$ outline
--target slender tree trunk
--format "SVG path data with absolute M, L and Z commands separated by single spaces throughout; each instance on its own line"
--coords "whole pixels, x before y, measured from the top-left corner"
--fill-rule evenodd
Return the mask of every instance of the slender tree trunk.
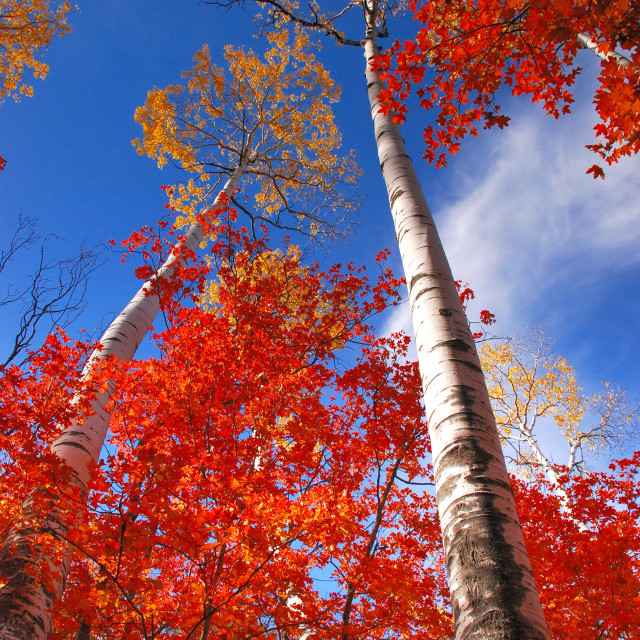
M 0 552 L 0 574 L 8 581 L 0 590 L 0 640 L 46 640 L 52 627 L 51 610 L 55 601 L 62 593 L 70 562 L 70 550 L 64 539 L 66 529 L 55 519 L 56 506 L 59 496 L 51 495 L 51 512 L 45 526 L 58 540 L 57 553 L 44 556 L 34 544 L 35 532 L 33 528 L 21 528 L 8 532 Z M 147 293 L 155 290 L 155 282 L 172 277 L 178 259 L 173 253 L 153 278 L 144 283 L 128 305 L 110 325 L 100 341 L 103 349 L 94 351 L 83 371 L 83 377 L 89 377 L 96 362 L 110 356 L 126 361 L 130 361 L 161 308 L 159 293 Z M 111 389 L 97 394 L 91 404 L 93 413 L 69 426 L 52 446 L 52 450 L 71 468 L 75 485 L 85 494 L 90 465 L 98 461 L 108 428 L 110 415 L 104 408 L 111 394 Z M 247 167 L 247 154 L 229 179 L 213 206 L 219 204 L 222 194 L 230 196 Z M 34 574 L 33 568 L 44 561 L 59 579 L 47 590 Z M 203 239 L 202 229 L 197 222 L 189 230 L 183 242 L 189 250 L 196 250 Z
M 530 429 L 522 425 L 519 430 L 523 437 L 529 445 L 539 465 L 542 469 L 546 477 L 553 486 L 556 493 L 562 501 L 564 506 L 570 505 L 569 497 L 565 490 L 563 489 L 552 463 L 544 454 L 542 450 L 533 436 Z
M 474 342 L 431 214 L 397 126 L 381 112 L 378 103 L 381 81 L 368 62 L 377 54 L 376 1 L 368 0 L 366 13 L 368 30 L 365 42 L 366 74 L 371 111 L 381 167 L 388 193 L 408 289 L 432 447 L 437 497 L 457 639 L 546 640 L 549 636 L 525 546 L 494 418 Z
M 585 34 L 581 33 L 576 37 L 584 49 L 588 49 L 592 51 L 603 60 L 607 61 L 611 59 L 616 61 L 619 66 L 625 68 L 630 64 L 630 60 L 624 56 L 615 51 L 611 51 L 607 53 L 600 51 L 599 46 L 593 39 Z

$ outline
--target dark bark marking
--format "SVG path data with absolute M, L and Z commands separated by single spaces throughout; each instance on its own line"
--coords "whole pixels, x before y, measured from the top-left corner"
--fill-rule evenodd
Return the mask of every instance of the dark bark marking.
M 480 366 L 474 362 L 467 360 L 457 359 L 453 359 L 452 362 L 456 362 L 457 364 L 462 365 L 478 373 L 482 374 L 482 370 Z
M 432 221 L 429 215 L 422 213 L 417 212 L 413 213 L 404 215 L 403 223 L 407 223 L 410 219 L 416 218 L 425 220 L 427 225 L 434 226 Z M 408 229 L 403 232 L 403 235 L 410 231 L 412 231 Z
M 470 395 L 469 390 L 474 394 L 477 390 L 474 388 L 466 386 L 467 391 L 463 394 L 457 394 L 455 390 L 458 387 L 463 385 L 448 385 L 449 394 L 449 398 L 461 397 L 462 396 L 467 397 Z M 432 384 L 436 384 L 438 380 L 443 374 L 441 373 L 436 373 L 426 382 L 423 381 L 425 394 Z M 448 361 L 466 365 L 475 371 L 482 371 L 471 362 L 457 359 L 451 359 Z M 454 418 L 455 413 L 449 413 L 449 419 Z M 472 424 L 475 420 L 471 420 L 468 424 Z M 467 413 L 467 410 L 462 413 Z
M 390 198 L 390 203 L 391 207 L 393 207 L 396 200 L 405 193 L 402 189 L 397 189 L 394 193 Z
M 448 403 L 462 407 L 466 410 L 465 413 L 470 411 L 473 412 L 473 407 L 475 404 L 475 400 L 476 390 L 472 387 L 465 385 L 457 385 L 451 389 L 451 392 L 447 399 Z
M 435 287 L 426 287 L 420 291 L 414 299 L 413 302 L 414 304 L 424 295 L 434 290 L 438 289 L 438 287 L 433 286 Z
M 485 451 L 477 439 L 468 438 L 447 451 L 443 456 L 438 473 L 451 466 L 460 467 L 467 470 L 465 481 L 477 485 L 478 491 L 462 498 L 451 508 L 452 521 L 445 532 L 445 539 L 450 540 L 446 561 L 449 575 L 457 575 L 462 582 L 464 593 L 451 595 L 454 617 L 457 622 L 461 613 L 460 598 L 471 600 L 468 609 L 481 612 L 478 622 L 467 629 L 461 640 L 481 639 L 530 640 L 545 638 L 536 630 L 532 628 L 520 612 L 529 591 L 523 585 L 525 573 L 515 561 L 512 548 L 505 535 L 505 523 L 508 522 L 499 506 L 493 487 L 511 490 L 509 483 L 486 475 L 494 456 Z M 437 498 L 439 502 L 452 491 L 455 484 L 455 477 L 439 486 Z
M 90 455 L 90 453 L 87 448 L 82 445 L 78 443 L 72 442 L 68 442 L 64 440 L 61 439 L 59 443 L 59 444 L 63 444 L 64 446 L 77 448 L 81 450 Z
M 470 352 L 472 349 L 470 345 L 467 342 L 460 338 L 455 339 L 447 340 L 439 342 L 432 347 L 432 351 L 438 348 L 449 348 L 457 351 Z
M 84 431 L 74 430 L 69 430 L 64 433 L 63 436 L 61 436 L 60 440 L 63 441 L 65 437 L 74 436 L 80 436 L 89 439 L 89 438 Z
M 429 278 L 430 274 L 426 273 L 422 272 L 424 273 L 419 273 L 413 276 L 409 284 L 409 291 L 412 291 L 418 281 L 423 278 Z
M 33 567 L 33 562 L 28 558 L 31 551 L 29 542 L 20 542 L 16 543 L 6 540 L 0 553 L 0 572 L 8 580 L 0 592 L 0 624 L 5 631 L 11 631 L 18 640 L 32 640 L 34 627 L 44 632 L 45 628 L 45 620 L 39 611 L 35 615 L 30 611 L 39 591 L 44 598 L 46 607 L 50 608 L 53 604 L 53 593 L 37 582 L 36 578 L 30 574 L 28 567 Z M 33 529 L 29 528 L 20 531 L 29 534 L 35 533 Z

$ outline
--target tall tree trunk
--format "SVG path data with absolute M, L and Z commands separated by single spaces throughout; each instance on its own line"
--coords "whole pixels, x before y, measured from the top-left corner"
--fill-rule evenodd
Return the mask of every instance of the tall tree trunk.
M 378 74 L 371 69 L 370 62 L 377 53 L 376 0 L 368 0 L 366 13 L 368 30 L 365 41 L 366 75 L 370 105 L 380 163 L 388 194 L 407 283 L 432 447 L 437 501 L 441 524 L 457 639 L 546 640 L 549 636 L 527 554 L 494 418 L 474 342 L 437 230 L 397 125 L 380 111 L 378 100 L 381 84 Z
M 50 495 L 51 510 L 45 526 L 58 540 L 55 554 L 43 555 L 34 543 L 35 533 L 33 528 L 18 528 L 8 532 L 0 552 L 0 574 L 8 581 L 0 590 L 0 640 L 46 640 L 52 627 L 51 610 L 55 601 L 62 593 L 70 562 L 70 550 L 64 539 L 66 530 L 55 518 L 58 496 Z M 90 376 L 95 363 L 109 356 L 125 361 L 130 361 L 161 308 L 161 300 L 157 293 L 147 293 L 155 290 L 155 282 L 172 277 L 178 259 L 173 253 L 153 278 L 145 282 L 127 306 L 110 325 L 100 340 L 103 349 L 93 352 L 83 371 L 83 378 Z M 71 468 L 74 482 L 85 495 L 90 465 L 98 461 L 108 428 L 110 415 L 104 408 L 111 394 L 111 389 L 97 394 L 91 404 L 93 413 L 69 426 L 52 446 L 52 450 Z M 230 196 L 246 169 L 248 157 L 245 153 L 243 160 L 233 173 L 216 199 L 214 207 L 219 203 L 223 194 Z M 33 567 L 44 561 L 59 578 L 48 590 L 34 574 Z M 189 250 L 196 250 L 203 239 L 202 227 L 197 223 L 191 226 L 183 242 Z M 27 513 L 29 508 L 27 503 L 24 508 Z

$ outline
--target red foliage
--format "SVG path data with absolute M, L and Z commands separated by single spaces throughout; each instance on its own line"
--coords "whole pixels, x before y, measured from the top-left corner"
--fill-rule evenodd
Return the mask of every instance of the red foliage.
M 208 309 L 169 304 L 170 327 L 155 337 L 162 356 L 126 364 L 110 362 L 90 383 L 82 383 L 78 372 L 91 347 L 54 334 L 31 359 L 26 372 L 11 366 L 0 372 L 1 531 L 21 516 L 21 505 L 38 487 L 55 488 L 65 481 L 64 471 L 48 452 L 49 444 L 87 405 L 96 384 L 114 381 L 110 442 L 92 482 L 85 522 L 69 535 L 77 554 L 63 599 L 57 606 L 54 638 L 74 637 L 82 621 L 94 636 L 124 639 L 191 637 L 234 637 L 300 635 L 308 628 L 320 640 L 344 637 L 442 639 L 451 637 L 439 527 L 425 459 L 429 450 L 417 365 L 406 361 L 407 335 L 375 339 L 366 319 L 398 300 L 397 283 L 384 266 L 377 282 L 369 284 L 362 269 L 336 266 L 323 273 L 317 266 L 303 266 L 296 251 L 274 252 L 242 232 L 220 225 L 211 263 L 217 269 Z M 564 480 L 572 511 L 563 507 L 543 478 L 531 483 L 515 482 L 520 514 L 554 639 L 636 638 L 640 629 L 639 455 L 611 466 L 611 471 Z M 32 514 L 46 524 L 46 499 Z M 467 302 L 474 294 L 460 283 L 461 295 Z M 342 356 L 355 350 L 358 355 L 347 365 Z
M 473 291 L 468 285 L 460 280 L 456 280 L 455 283 L 461 302 L 466 312 L 468 303 L 476 297 Z M 495 315 L 487 310 L 481 310 L 479 318 L 479 323 L 484 326 L 490 326 L 496 322 Z M 478 340 L 485 336 L 485 330 L 473 331 L 473 336 L 474 340 Z
M 110 404 L 111 430 L 106 454 L 93 479 L 84 524 L 68 534 L 77 554 L 63 598 L 57 606 L 53 638 L 74 637 L 82 620 L 96 637 L 149 638 L 199 637 L 207 624 L 212 637 L 276 636 L 311 626 L 317 638 L 335 638 L 347 632 L 374 639 L 392 633 L 428 640 L 450 636 L 443 566 L 438 558 L 439 530 L 432 496 L 410 481 L 421 481 L 428 440 L 416 364 L 405 362 L 408 337 L 374 338 L 366 320 L 399 299 L 397 285 L 380 254 L 381 275 L 370 284 L 361 268 L 335 266 L 327 271 L 301 264 L 297 251 L 278 252 L 221 223 L 211 249 L 216 274 L 207 309 L 169 304 L 170 328 L 155 336 L 162 357 L 133 363 L 107 363 L 115 391 Z M 30 440 L 35 418 L 19 415 L 11 391 L 3 391 L 7 399 L 0 407 L 0 415 L 22 426 L 5 444 L 19 451 L 23 476 L 39 464 L 50 438 L 34 451 Z M 37 357 L 55 363 L 56 380 L 34 374 L 56 390 L 77 384 L 77 366 L 61 344 Z M 15 384 L 21 374 L 13 368 L 5 380 L 23 404 L 37 406 L 44 393 Z M 146 246 L 141 233 L 127 246 L 137 252 L 155 244 L 149 232 Z M 358 360 L 345 367 L 341 354 L 358 350 Z M 1 477 L 3 495 L 18 492 Z M 18 510 L 28 488 L 11 503 Z M 48 487 L 54 486 L 58 477 L 48 474 Z M 50 418 L 51 431 L 60 432 L 57 423 Z
M 583 477 L 578 476 L 566 481 L 564 487 L 571 500 L 570 508 L 563 507 L 547 482 L 542 477 L 535 483 L 515 482 L 519 511 L 527 545 L 552 638 L 557 640 L 639 638 L 640 629 L 640 452 L 632 458 L 613 463 L 607 473 L 591 473 Z
M 111 406 L 113 425 L 109 449 L 93 481 L 87 520 L 72 537 L 78 553 L 63 600 L 58 606 L 53 638 L 72 637 L 83 620 L 95 635 L 126 639 L 199 636 L 207 619 L 211 637 L 222 637 L 220 629 L 274 638 L 287 628 L 300 634 L 306 625 L 322 640 L 340 638 L 345 631 L 365 637 L 448 638 L 451 634 L 435 504 L 429 492 L 406 481 L 430 482 L 425 466 L 428 445 L 416 365 L 404 361 L 408 339 L 405 335 L 377 341 L 344 307 L 337 313 L 365 343 L 355 364 L 340 370 L 326 345 L 336 334 L 322 318 L 329 310 L 334 284 L 366 282 L 352 272 L 301 274 L 296 263 L 282 263 L 291 288 L 278 293 L 270 276 L 254 279 L 231 268 L 225 273 L 219 311 L 181 310 L 174 325 L 159 337 L 163 357 L 115 368 L 119 386 Z M 640 630 L 640 453 L 612 465 L 609 472 L 562 479 L 572 507 L 566 510 L 543 477 L 533 482 L 514 481 L 521 521 L 553 639 L 562 640 L 637 637 Z M 66 401 L 78 381 L 78 368 L 89 347 L 51 336 L 24 373 L 11 366 L 0 380 L 3 469 L 3 528 L 16 514 L 21 502 L 38 483 L 56 484 L 62 473 L 47 456 L 46 445 L 77 412 Z M 294 314 L 285 297 L 309 283 L 319 287 L 317 300 Z M 352 591 L 348 628 L 342 625 Z
M 435 123 L 425 128 L 426 159 L 445 165 L 448 152 L 454 154 L 459 148 L 459 141 L 468 134 L 477 136 L 479 122 L 486 128 L 507 126 L 509 120 L 497 102 L 498 91 L 504 86 L 509 87 L 513 96 L 529 94 L 533 102 L 540 102 L 547 113 L 556 118 L 569 112 L 574 99 L 570 89 L 581 69 L 575 62 L 581 45 L 576 38 L 581 34 L 591 35 L 604 57 L 621 47 L 632 62 L 624 67 L 613 58 L 602 60 L 594 101 L 600 121 L 594 128 L 599 141 L 587 146 L 609 164 L 640 151 L 640 2 L 627 0 L 587 3 L 576 0 L 525 2 L 518 0 L 479 0 L 472 2 L 461 0 L 411 0 L 409 4 L 420 27 L 414 40 L 399 42 L 377 59 L 377 65 L 388 85 L 382 96 L 384 108 L 394 112 L 396 121 L 403 121 L 407 110 L 404 104 L 414 86 L 423 108 L 436 110 Z M 595 165 L 588 170 L 596 177 L 605 175 L 601 168 Z M 583 56 L 595 54 L 584 51 Z

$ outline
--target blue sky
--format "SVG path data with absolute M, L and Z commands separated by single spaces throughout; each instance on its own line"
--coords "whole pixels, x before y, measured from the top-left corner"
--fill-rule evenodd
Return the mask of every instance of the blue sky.
M 592 141 L 595 56 L 585 51 L 581 61 L 586 70 L 578 86 L 575 114 L 555 122 L 525 100 L 507 101 L 513 124 L 505 131 L 483 133 L 478 140 L 469 140 L 445 170 L 422 162 L 420 133 L 427 115 L 413 111 L 403 129 L 457 278 L 469 282 L 479 298 L 470 315 L 486 307 L 498 316 L 497 333 L 509 335 L 541 323 L 556 340 L 556 349 L 574 365 L 587 391 L 595 391 L 600 380 L 614 381 L 640 397 L 637 369 L 640 358 L 640 337 L 636 329 L 640 315 L 640 161 L 636 157 L 607 170 L 606 181 L 595 181 L 584 173 L 594 160 L 584 146 Z M 9 163 L 0 176 L 0 241 L 4 247 L 19 215 L 38 217 L 40 234 L 57 234 L 65 238 L 51 246 L 60 258 L 73 254 L 83 239 L 92 244 L 122 237 L 163 215 L 164 196 L 158 186 L 173 181 L 169 171 L 160 172 L 153 161 L 136 155 L 130 141 L 141 134 L 132 114 L 151 88 L 177 82 L 181 71 L 190 68 L 193 53 L 206 42 L 220 62 L 224 44 L 247 44 L 259 49 L 252 8 L 227 12 L 189 0 L 111 0 L 80 4 L 80 13 L 71 17 L 72 34 L 53 43 L 45 59 L 52 68 L 46 81 L 36 81 L 34 98 L 6 102 L 0 109 L 0 153 Z M 364 173 L 359 189 L 365 200 L 349 243 L 334 243 L 323 260 L 371 264 L 378 250 L 391 247 L 393 264 L 400 270 L 388 205 L 376 157 L 363 76 L 364 59 L 359 48 L 338 48 L 326 40 L 320 57 L 343 88 L 343 100 L 335 109 L 346 149 L 354 148 Z M 91 281 L 86 311 L 79 325 L 91 332 L 114 317 L 137 289 L 130 264 L 121 265 L 117 255 L 107 255 L 108 260 Z M 409 326 L 407 305 L 385 319 L 382 330 Z M 30 269 L 32 255 L 14 266 L 14 279 Z M 11 334 L 12 317 L 3 316 L 0 340 Z

